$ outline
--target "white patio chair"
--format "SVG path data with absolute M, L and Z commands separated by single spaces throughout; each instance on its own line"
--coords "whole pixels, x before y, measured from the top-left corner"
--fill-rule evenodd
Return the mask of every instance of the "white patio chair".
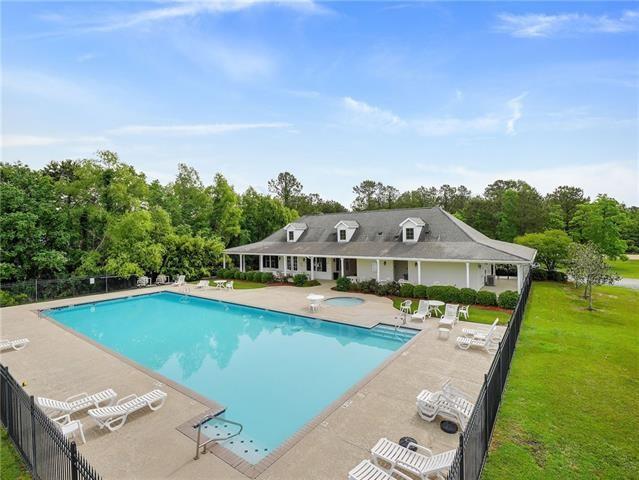
M 370 460 L 366 459 L 361 462 L 348 473 L 348 480 L 412 480 L 410 477 L 392 468 L 388 471 L 385 470 L 378 466 L 373 464 Z
M 6 339 L 0 339 L 0 351 L 11 349 L 17 351 L 22 349 L 26 347 L 30 342 L 26 337 L 21 339 L 16 339 L 12 340 Z
M 178 276 L 177 280 L 170 286 L 184 286 L 186 283 L 185 279 L 185 275 L 178 275 Z
M 492 336 L 496 330 L 496 327 L 500 319 L 496 318 L 492 325 L 487 331 L 483 331 L 479 329 L 474 329 L 464 328 L 462 331 L 464 336 L 471 337 L 479 339 L 484 339 L 489 336 Z
M 153 411 L 160 409 L 163 405 L 167 397 L 165 392 L 156 389 L 140 396 L 134 394 L 121 398 L 115 405 L 107 407 L 92 409 L 88 410 L 88 414 L 98 425 L 101 429 L 106 428 L 112 432 L 122 427 L 130 414 L 148 406 Z
M 207 280 L 200 280 L 196 286 L 195 288 L 201 289 L 210 287 L 209 286 L 209 281 Z
M 224 288 L 227 290 L 234 290 L 234 281 L 227 281 Z
M 428 449 L 415 443 L 410 442 L 406 448 L 385 438 L 381 438 L 371 450 L 374 464 L 379 466 L 379 459 L 391 465 L 391 468 L 399 468 L 419 477 L 421 480 L 425 480 L 434 475 L 443 477 L 444 472 L 448 470 L 452 464 L 456 451 L 455 449 L 451 450 L 435 455 Z M 410 447 L 416 448 L 416 451 L 411 450 Z
M 458 316 L 459 304 L 445 304 L 445 310 L 444 314 L 439 321 L 440 325 L 446 325 L 452 327 L 458 320 Z
M 105 406 L 112 406 L 118 394 L 112 389 L 107 389 L 91 395 L 83 392 L 69 397 L 63 401 L 60 401 L 44 397 L 36 397 L 36 402 L 41 409 L 49 416 L 54 416 L 74 413 L 92 407 L 99 408 Z
M 155 284 L 158 285 L 163 285 L 167 283 L 168 283 L 168 278 L 167 276 L 163 274 L 159 274 L 156 278 Z
M 150 285 L 151 280 L 149 277 L 145 276 L 142 276 L 138 278 L 137 282 L 137 286 L 140 287 L 145 287 L 149 285 Z
M 412 314 L 411 319 L 416 320 L 421 320 L 422 322 L 427 318 L 431 317 L 429 301 L 425 300 L 420 300 L 418 306 L 417 310 Z
M 458 316 L 459 317 L 463 316 L 465 320 L 468 320 L 469 313 L 469 309 L 470 305 L 464 305 L 459 307 Z
M 76 433 L 79 433 L 80 438 L 82 439 L 82 443 L 85 444 L 86 442 L 84 434 L 83 429 L 82 423 L 78 420 L 71 420 L 70 416 L 71 415 L 67 414 L 60 417 L 52 419 L 56 425 L 65 437 L 72 436 L 75 440 Z
M 400 305 L 400 312 L 403 313 L 408 314 L 412 314 L 412 300 L 404 300 Z

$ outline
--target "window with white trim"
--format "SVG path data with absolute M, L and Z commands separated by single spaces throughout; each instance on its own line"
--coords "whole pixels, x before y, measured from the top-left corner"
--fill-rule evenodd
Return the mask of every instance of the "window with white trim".
M 346 239 L 346 230 L 344 229 L 340 229 L 339 232 L 339 240 L 341 241 L 345 241 Z
M 279 269 L 279 257 L 277 256 L 265 255 L 262 258 L 262 264 L 263 268 Z
M 288 233 L 288 240 L 290 241 L 294 241 L 295 233 L 293 230 L 289 230 Z
M 327 265 L 326 258 L 324 257 L 314 258 L 314 271 L 319 272 L 326 272 L 327 270 Z M 311 271 L 311 259 L 307 257 L 307 271 Z
M 406 228 L 405 229 L 405 240 L 414 240 L 414 228 L 408 227 Z
M 292 257 L 288 256 L 287 259 L 287 269 L 293 271 L 297 271 L 298 269 L 298 257 Z

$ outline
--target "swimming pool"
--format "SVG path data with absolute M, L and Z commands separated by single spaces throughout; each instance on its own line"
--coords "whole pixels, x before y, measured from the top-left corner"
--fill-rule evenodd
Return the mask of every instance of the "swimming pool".
M 325 299 L 323 303 L 330 305 L 337 306 L 354 306 L 361 305 L 366 300 L 356 297 L 332 297 L 332 298 Z
M 242 423 L 245 428 L 240 436 L 221 444 L 252 464 L 256 464 L 279 446 L 414 336 L 415 331 L 380 325 L 369 329 L 168 292 L 163 292 L 115 300 L 48 310 L 46 315 L 118 353 L 226 407 L 224 417 Z

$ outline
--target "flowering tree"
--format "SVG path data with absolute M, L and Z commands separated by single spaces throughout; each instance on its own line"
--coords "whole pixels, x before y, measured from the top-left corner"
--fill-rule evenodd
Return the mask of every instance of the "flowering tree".
M 617 274 L 612 271 L 606 260 L 606 256 L 602 253 L 595 244 L 589 242 L 585 244 L 571 244 L 568 265 L 568 274 L 574 279 L 576 286 L 584 285 L 584 298 L 588 300 L 588 309 L 593 311 L 592 298 L 592 290 L 594 286 L 608 284 L 612 284 L 620 278 Z

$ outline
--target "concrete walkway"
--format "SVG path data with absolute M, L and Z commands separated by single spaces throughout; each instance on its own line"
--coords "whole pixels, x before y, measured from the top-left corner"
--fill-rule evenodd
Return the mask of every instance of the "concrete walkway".
M 5 308 L 0 311 L 0 329 L 3 337 L 29 337 L 32 343 L 22 351 L 1 353 L 0 360 L 19 382 L 26 382 L 25 389 L 31 394 L 61 399 L 79 392 L 91 392 L 111 387 L 121 394 L 140 393 L 160 387 L 169 393 L 165 406 L 157 412 L 142 411 L 132 415 L 122 429 L 114 433 L 101 432 L 86 415 L 77 416 L 84 425 L 88 444 L 79 446 L 80 451 L 104 478 L 242 479 L 247 478 L 216 455 L 206 454 L 197 461 L 193 460 L 195 444 L 175 428 L 207 410 L 208 406 L 160 382 L 156 378 L 38 315 L 37 309 L 123 297 L 166 289 L 154 287 L 142 290 L 129 291 Z M 474 325 L 460 321 L 447 340 L 438 338 L 435 320 L 428 320 L 414 341 L 400 354 L 330 411 L 323 412 L 319 422 L 257 478 L 262 479 L 342 479 L 353 466 L 369 455 L 369 450 L 382 435 L 395 440 L 403 436 L 410 436 L 437 452 L 457 447 L 459 436 L 442 433 L 437 422 L 427 423 L 419 418 L 415 409 L 415 397 L 422 388 L 437 390 L 445 379 L 451 377 L 456 386 L 475 397 L 492 360 L 492 355 L 478 351 L 462 351 L 456 348 L 454 339 L 463 327 Z M 261 307 L 308 315 L 306 295 L 312 292 L 333 296 L 344 295 L 330 290 L 330 283 L 319 287 L 303 288 L 283 286 L 249 290 L 223 291 L 190 289 L 191 294 Z M 369 327 L 379 323 L 393 323 L 398 315 L 389 299 L 348 293 L 366 299 L 365 303 L 356 307 L 323 307 L 317 317 Z

